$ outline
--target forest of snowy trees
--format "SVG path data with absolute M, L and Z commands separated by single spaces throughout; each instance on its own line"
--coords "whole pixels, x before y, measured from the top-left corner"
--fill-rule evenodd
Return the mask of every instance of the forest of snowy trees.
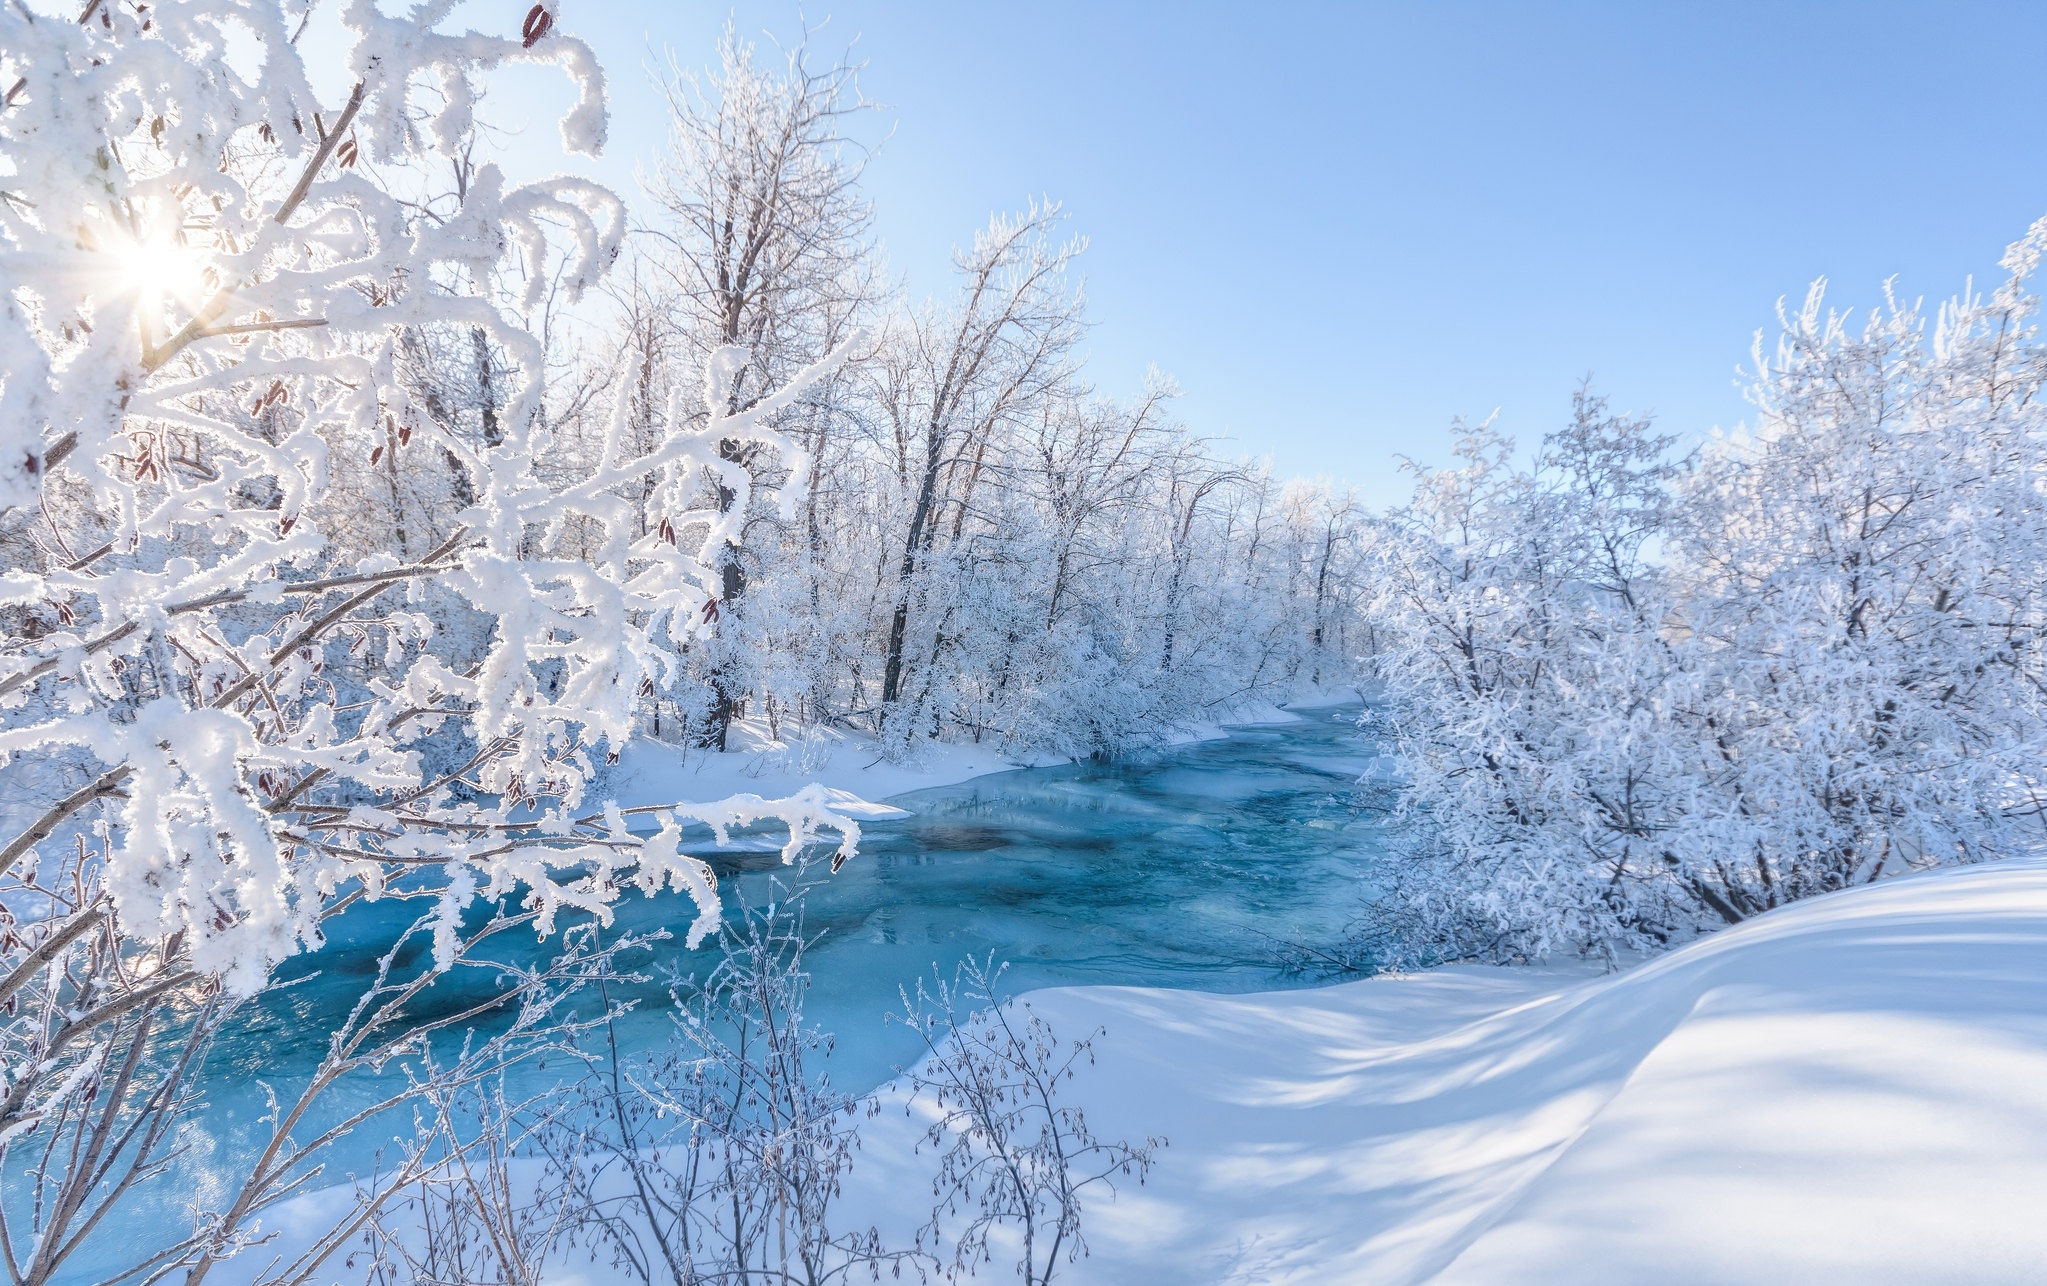
M 653 940 L 609 931 L 621 897 L 674 895 L 683 941 L 726 945 L 697 1029 L 759 1030 L 775 1057 L 706 1046 L 671 1066 L 655 1114 L 727 1111 L 723 1134 L 690 1137 L 725 1226 L 678 1197 L 672 1224 L 741 1267 L 779 1255 L 776 1280 L 822 1280 L 918 1257 L 825 1225 L 857 1106 L 804 1071 L 799 927 L 726 920 L 713 872 L 688 847 L 773 823 L 791 861 L 858 854 L 859 821 L 825 791 L 621 808 L 605 799 L 607 769 L 639 738 L 702 753 L 849 734 L 904 762 L 968 741 L 1015 757 L 1114 758 L 1271 703 L 1360 687 L 1393 774 L 1403 849 L 1371 882 L 1373 964 L 1585 954 L 1614 961 L 1818 892 L 2022 850 L 2041 822 L 2047 364 L 2027 283 L 2047 245 L 2047 221 L 2007 254 L 2008 282 L 1926 313 L 1900 300 L 1856 323 L 1811 296 L 1756 359 L 1754 427 L 1691 452 L 1586 390 L 1528 464 L 1490 423 L 1465 431 L 1449 470 L 1417 469 L 1412 503 L 1375 516 L 1338 484 L 1282 480 L 1181 425 L 1166 375 L 1119 399 L 1090 382 L 1079 239 L 1056 204 L 1031 204 L 962 232 L 949 295 L 919 302 L 889 280 L 864 194 L 857 67 L 804 48 L 766 56 L 728 33 L 720 65 L 669 86 L 672 140 L 634 202 L 576 176 L 517 183 L 489 155 L 487 77 L 512 62 L 558 66 L 579 96 L 560 128 L 571 153 L 604 144 L 604 73 L 547 2 L 509 13 L 500 34 L 454 33 L 444 3 L 393 16 L 371 0 L 337 3 L 345 49 L 302 47 L 314 7 L 295 0 L 87 0 L 0 8 L 0 1112 L 0 1270 L 14 1283 L 57 1281 L 178 1165 L 210 1042 L 353 907 L 409 899 L 419 914 L 378 959 L 307 1083 L 278 1087 L 251 1154 L 221 1162 L 178 1238 L 133 1249 L 124 1273 L 197 1282 L 266 1239 L 266 1211 L 313 1187 L 335 1142 L 387 1111 L 424 1123 L 270 1279 L 307 1280 L 369 1243 L 394 1279 L 435 1280 L 386 1225 L 402 1201 L 469 1271 L 522 1281 L 553 1244 L 500 1222 L 517 1107 L 490 1095 L 508 1069 L 604 1031 L 604 985 Z M 982 1182 L 1004 1112 L 1066 1122 L 1049 1089 L 1087 1046 L 970 1013 L 994 992 L 987 974 L 918 997 L 952 1183 Z M 604 1147 L 635 1176 L 648 1121 L 614 1086 L 576 1100 L 608 1129 L 534 1131 L 571 1225 L 658 1281 L 659 1197 L 621 1225 L 577 1166 Z M 1074 1160 L 1140 1176 L 1155 1143 L 1097 1142 L 995 1157 L 1031 1182 L 948 1197 L 1023 1228 L 1072 1254 Z M 556 944 L 542 964 L 511 967 L 494 945 L 514 932 Z
M 847 63 L 814 70 L 803 48 L 765 58 L 728 32 L 721 67 L 670 86 L 673 142 L 653 173 L 643 230 L 623 241 L 600 308 L 555 307 L 563 267 L 523 264 L 548 373 L 533 408 L 513 409 L 514 355 L 479 329 L 425 328 L 396 359 L 422 417 L 471 450 L 496 446 L 511 414 L 534 415 L 548 432 L 542 476 L 565 483 L 592 477 L 610 451 L 645 452 L 755 404 L 819 362 L 831 369 L 764 421 L 783 439 L 771 446 L 713 434 L 717 464 L 687 477 L 693 495 L 644 485 L 613 489 L 626 508 L 626 539 L 701 544 L 700 598 L 670 626 L 678 664 L 639 693 L 635 732 L 676 743 L 724 748 L 734 719 L 754 718 L 774 741 L 820 725 L 873 733 L 896 755 L 926 741 L 975 740 L 1025 756 L 1111 754 L 1319 685 L 1351 680 L 1364 511 L 1329 482 L 1282 482 L 1263 465 L 1227 460 L 1172 418 L 1173 381 L 1153 373 L 1128 401 L 1096 394 L 1083 365 L 1082 242 L 1056 206 L 1034 205 L 964 233 L 951 297 L 914 303 L 885 280 L 860 179 L 867 152 L 841 133 L 845 117 L 866 110 Z M 348 446 L 366 469 L 338 471 L 327 501 L 349 541 L 405 559 L 439 547 L 470 497 L 447 448 L 405 436 Z M 549 533 L 559 554 L 594 559 L 608 533 L 584 520 Z

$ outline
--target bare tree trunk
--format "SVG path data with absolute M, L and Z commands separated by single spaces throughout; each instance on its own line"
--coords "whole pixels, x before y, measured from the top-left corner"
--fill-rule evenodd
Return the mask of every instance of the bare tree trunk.
M 940 443 L 934 426 L 927 442 L 927 458 L 919 493 L 906 536 L 899 570 L 897 592 L 885 654 L 882 696 L 882 719 L 886 719 L 889 708 L 900 699 L 904 648 L 908 620 L 910 586 L 918 567 L 917 559 L 935 499 L 941 462 Z

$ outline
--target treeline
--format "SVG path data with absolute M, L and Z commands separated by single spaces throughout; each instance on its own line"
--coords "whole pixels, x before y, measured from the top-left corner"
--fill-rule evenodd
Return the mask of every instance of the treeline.
M 1086 325 L 1076 263 L 1084 248 L 1054 205 L 996 217 L 955 254 L 952 296 L 918 304 L 885 282 L 861 180 L 868 153 L 847 136 L 847 119 L 865 110 L 849 64 L 814 70 L 803 47 L 771 65 L 728 29 L 716 71 L 671 86 L 672 139 L 652 181 L 653 211 L 613 272 L 605 307 L 548 312 L 547 467 L 565 480 L 585 476 L 611 453 L 654 451 L 670 435 L 707 430 L 706 380 L 735 414 L 835 352 L 844 360 L 771 421 L 788 450 L 718 443 L 718 468 L 620 491 L 635 535 L 694 545 L 715 525 L 717 578 L 693 602 L 681 673 L 656 677 L 641 696 L 640 731 L 669 741 L 724 747 L 735 719 L 779 740 L 820 725 L 862 729 L 904 754 L 923 741 L 969 740 L 1067 757 L 1119 752 L 1248 706 L 1354 680 L 1365 513 L 1350 493 L 1325 482 L 1283 482 L 1264 465 L 1227 459 L 1173 418 L 1174 383 L 1154 371 L 1128 401 L 1095 392 L 1079 353 Z M 465 506 L 458 469 L 394 441 L 377 468 L 338 488 L 333 503 L 369 547 L 431 548 Z M 421 334 L 408 351 L 419 401 L 441 427 L 487 446 L 503 433 L 511 361 L 482 331 Z M 569 557 L 594 558 L 605 531 L 588 522 L 534 535 Z

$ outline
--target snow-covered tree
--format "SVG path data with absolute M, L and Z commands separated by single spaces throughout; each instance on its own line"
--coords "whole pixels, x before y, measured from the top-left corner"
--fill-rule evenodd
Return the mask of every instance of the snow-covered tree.
M 1526 956 L 1589 945 L 1608 950 L 1668 931 L 1671 912 L 1655 900 L 1663 867 L 1657 851 L 1673 822 L 1659 713 L 1671 662 L 1661 636 L 1663 586 L 1643 550 L 1667 515 L 1670 471 L 1646 421 L 1608 415 L 1602 401 L 1581 391 L 1571 426 L 1547 439 L 1534 472 L 1513 467 L 1513 443 L 1488 424 L 1465 431 L 1453 468 L 1419 473 L 1414 501 L 1394 517 L 1375 549 L 1377 595 L 1369 609 L 1379 646 L 1373 662 L 1383 684 L 1381 722 L 1403 766 L 1403 805 L 1412 821 L 1413 863 L 1396 882 L 1403 950 Z
M 1758 351 L 1756 432 L 1712 449 L 1690 484 L 1672 540 L 1673 563 L 1685 578 L 1686 621 L 1710 663 L 1709 678 L 1682 713 L 1696 738 L 1716 748 L 1705 774 L 1713 784 L 1711 815 L 1697 817 L 1685 865 L 1722 896 L 1714 911 L 1731 920 L 1801 897 L 1927 866 L 2008 854 L 2038 829 L 2047 599 L 2047 425 L 2038 397 L 2047 369 L 2028 282 L 2047 243 L 2047 219 L 2004 257 L 2011 276 L 1987 297 L 1969 293 L 1948 302 L 1932 320 L 1895 299 L 1856 328 L 1845 315 L 1824 311 L 1820 286 L 1786 322 L 1774 352 Z
M 474 113 L 488 72 L 513 61 L 558 64 L 580 90 L 561 132 L 570 152 L 594 152 L 604 141 L 603 79 L 587 46 L 557 29 L 558 3 L 532 5 L 514 33 L 449 32 L 445 1 L 391 16 L 370 0 L 342 6 L 344 92 L 324 99 L 302 39 L 312 10 L 295 0 L 88 1 L 72 16 L 11 4 L 0 17 L 0 460 L 1 735 L 8 833 L 0 837 L 0 1149 L 23 1146 L 102 1099 L 119 1122 L 134 1061 L 154 1058 L 148 1014 L 173 1025 L 213 1001 L 257 994 L 282 959 L 321 946 L 323 920 L 362 897 L 426 897 L 436 968 L 463 960 L 472 903 L 512 903 L 518 922 L 548 935 L 564 912 L 604 921 L 620 895 L 674 888 L 695 902 L 694 941 L 718 921 L 710 869 L 680 851 L 685 829 L 781 820 L 793 855 L 827 827 L 850 855 L 858 832 L 817 794 L 649 809 L 652 835 L 586 792 L 596 771 L 633 736 L 636 694 L 668 681 L 713 613 L 751 486 L 728 443 L 778 454 L 801 489 L 803 450 L 767 425 L 844 352 L 738 402 L 747 351 L 722 347 L 705 362 L 700 413 L 672 399 L 665 432 L 643 452 L 608 437 L 590 466 L 568 480 L 547 465 L 554 434 L 536 309 L 587 289 L 612 262 L 625 222 L 615 197 L 578 177 L 514 184 L 479 152 Z M 130 1152 L 129 1178 L 110 1196 L 94 1163 L 49 1177 L 33 1236 L 11 1242 L 23 1279 L 40 1281 L 104 1208 L 161 1163 Z M 247 1231 L 238 1206 L 191 1253 L 217 1254 Z M 456 398 L 443 376 L 463 356 L 482 393 Z M 706 474 L 739 498 L 733 507 L 702 502 Z M 397 477 L 381 515 L 363 476 Z M 432 536 L 413 526 L 407 493 L 431 510 Z M 621 496 L 644 494 L 650 528 Z
M 912 656 L 911 622 L 920 594 L 919 570 L 929 566 L 953 506 L 966 513 L 993 434 L 1063 386 L 1072 374 L 1068 356 L 1079 335 L 1079 303 L 1065 273 L 1085 243 L 1053 240 L 1061 215 L 1056 206 L 1035 206 L 1020 216 L 995 218 L 955 260 L 961 296 L 946 313 L 928 309 L 903 320 L 889 335 L 877 396 L 892 435 L 897 475 L 910 502 L 900 528 L 887 534 L 894 565 L 879 700 L 886 720 L 913 690 L 906 665 Z
M 747 358 L 732 375 L 724 415 L 745 410 L 838 347 L 860 325 L 875 295 L 867 202 L 858 185 L 866 153 L 841 132 L 847 117 L 866 108 L 856 89 L 857 66 L 841 60 L 820 71 L 809 62 L 808 35 L 788 51 L 781 67 L 765 64 L 729 22 L 720 45 L 720 65 L 708 78 L 678 72 L 668 86 L 672 141 L 654 176 L 653 193 L 666 218 L 652 230 L 650 266 L 666 283 L 662 307 L 679 351 L 670 356 L 686 369 L 699 369 L 718 352 L 741 347 Z M 703 732 L 705 742 L 724 748 L 731 721 L 753 687 L 748 674 L 763 633 L 736 620 L 750 577 L 737 538 L 723 552 L 720 615 L 706 675 L 711 701 Z M 802 466 L 797 488 L 823 490 L 833 422 L 831 377 L 775 419 L 806 447 L 799 462 L 738 436 L 720 440 L 721 458 L 746 470 L 759 489 Z M 804 505 L 806 544 L 814 544 L 820 529 L 814 494 Z M 738 506 L 738 492 L 714 479 L 714 493 L 722 511 Z

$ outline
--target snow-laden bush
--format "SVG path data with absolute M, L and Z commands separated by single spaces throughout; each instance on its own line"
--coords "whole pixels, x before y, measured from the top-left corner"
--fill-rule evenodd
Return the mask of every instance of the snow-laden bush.
M 1487 428 L 1466 439 L 1458 468 L 1427 474 L 1378 547 L 1374 612 L 1388 736 L 1403 765 L 1414 852 L 1381 907 L 1396 957 L 1537 956 L 1561 949 L 1611 954 L 1905 870 L 2014 853 L 2037 835 L 2047 608 L 2047 423 L 2037 396 L 2047 368 L 2028 284 L 2047 242 L 2045 219 L 2004 258 L 2011 277 L 1992 294 L 1950 300 L 1932 322 L 1897 300 L 1856 328 L 1811 292 L 1770 353 L 1758 341 L 1754 431 L 1714 442 L 1681 468 L 1666 463 L 1667 441 L 1583 395 L 1571 427 L 1547 439 L 1534 471 L 1512 468 L 1509 443 Z

